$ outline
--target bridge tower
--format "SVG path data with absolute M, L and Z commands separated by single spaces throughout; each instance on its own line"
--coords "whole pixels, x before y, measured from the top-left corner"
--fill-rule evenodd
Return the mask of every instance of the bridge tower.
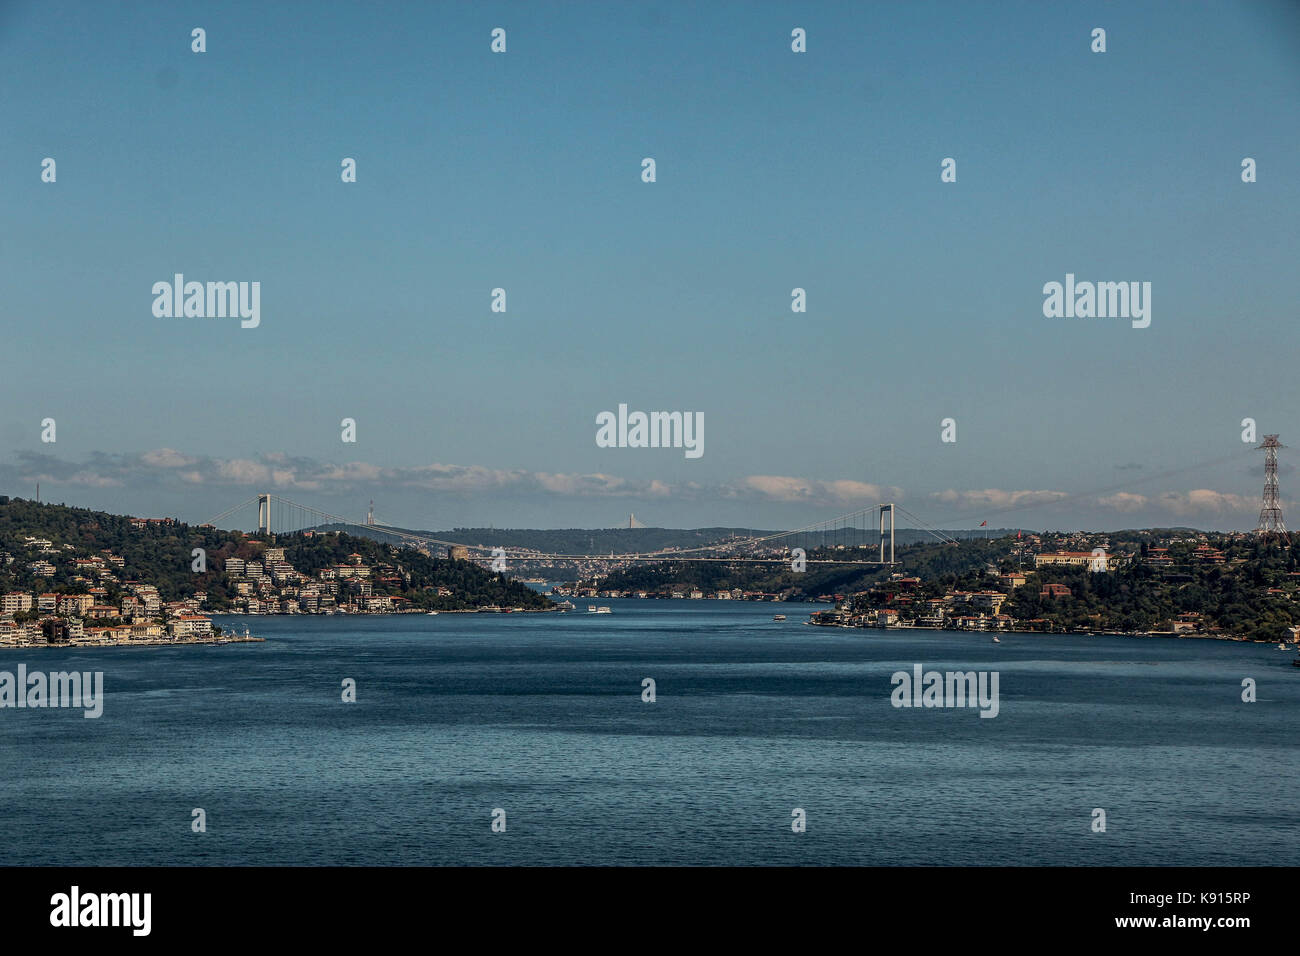
M 268 494 L 258 494 L 258 533 L 270 533 L 271 517 L 271 496 Z
M 885 517 L 887 512 L 889 517 L 889 558 L 887 563 L 891 565 L 895 564 L 894 541 L 894 504 L 880 504 L 880 518 L 879 522 L 880 538 L 880 562 L 885 564 Z
M 1263 539 L 1275 534 L 1281 539 L 1289 541 L 1289 537 L 1281 511 L 1277 475 L 1277 449 L 1285 447 L 1279 441 L 1279 435 L 1265 435 L 1262 444 L 1256 447 L 1266 451 L 1265 483 L 1257 533 Z

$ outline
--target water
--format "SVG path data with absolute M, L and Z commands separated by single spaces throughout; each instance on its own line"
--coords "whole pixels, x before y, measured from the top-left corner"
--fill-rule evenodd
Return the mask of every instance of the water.
M 2 651 L 0 669 L 103 670 L 106 698 L 103 717 L 88 721 L 79 710 L 0 710 L 0 834 L 8 864 L 877 864 L 1223 865 L 1300 863 L 1295 797 L 1300 791 L 1300 672 L 1277 647 L 1194 640 L 1006 635 L 998 646 L 987 635 L 813 628 L 801 624 L 813 606 L 716 602 L 606 600 L 614 614 L 217 618 L 268 638 L 265 644 L 194 648 Z M 917 663 L 938 669 L 998 670 L 1001 713 L 989 720 L 972 709 L 895 709 L 889 675 Z M 1258 681 L 1258 703 L 1240 701 L 1243 677 Z M 357 704 L 340 702 L 342 679 L 357 680 Z M 207 833 L 191 833 L 191 810 L 206 810 Z M 1090 832 L 1095 807 L 1107 811 L 1107 833 Z M 492 809 L 506 810 L 507 832 L 491 833 Z M 790 831 L 795 807 L 807 811 L 807 833 Z M 644 677 L 657 681 L 655 704 L 640 700 Z

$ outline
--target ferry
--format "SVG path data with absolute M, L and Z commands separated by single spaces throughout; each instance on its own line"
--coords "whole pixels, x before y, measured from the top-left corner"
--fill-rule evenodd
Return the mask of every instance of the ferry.
M 601 606 L 595 609 L 591 612 L 598 614 L 608 614 L 612 613 L 612 608 L 609 606 Z
M 773 617 L 773 621 L 784 621 L 788 618 L 783 614 L 778 614 Z
M 566 600 L 557 603 L 557 607 L 562 611 L 571 611 L 575 609 L 575 605 L 571 602 Z

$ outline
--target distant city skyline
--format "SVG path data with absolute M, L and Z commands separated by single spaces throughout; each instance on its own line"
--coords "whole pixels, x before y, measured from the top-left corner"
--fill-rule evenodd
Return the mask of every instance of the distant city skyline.
M 253 3 L 56 7 L 18 2 L 0 9 L 0 204 L 5 347 L 0 372 L 0 493 L 106 510 L 199 522 L 265 490 L 335 513 L 409 527 L 620 527 L 632 511 L 647 526 L 793 528 L 892 499 L 937 527 L 1253 529 L 1259 513 L 1265 456 L 1242 438 L 1244 419 L 1300 448 L 1294 361 L 1300 341 L 1291 275 L 1298 252 L 1300 4 L 921 3 L 867 8 L 853 4 L 669 3 L 639 12 L 599 4 L 326 4 L 274 10 Z M 700 416 L 703 453 L 598 441 L 599 415 L 620 407 Z M 258 319 L 163 315 L 154 288 L 179 274 L 197 283 L 258 283 Z M 1284 450 L 1279 473 L 1283 515 L 1300 525 L 1298 459 Z M 807 30 L 807 53 L 791 51 L 793 28 Z M 489 49 L 496 27 L 508 31 L 507 52 Z M 1106 52 L 1091 51 L 1093 29 L 1106 29 Z M 205 29 L 206 52 L 192 53 L 193 28 Z M 58 162 L 55 182 L 42 181 L 43 159 Z M 944 159 L 955 159 L 956 182 L 941 181 Z

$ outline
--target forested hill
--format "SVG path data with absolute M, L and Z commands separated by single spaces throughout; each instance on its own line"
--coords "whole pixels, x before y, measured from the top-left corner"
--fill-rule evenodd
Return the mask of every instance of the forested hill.
M 661 564 L 632 566 L 616 570 L 600 580 L 599 587 L 624 591 L 696 588 L 709 592 L 736 588 L 773 593 L 787 593 L 799 599 L 861 591 L 900 571 L 930 579 L 959 575 L 987 567 L 1005 554 L 1008 538 L 998 540 L 975 539 L 963 542 L 960 547 L 945 543 L 913 544 L 897 548 L 898 566 L 860 565 L 819 566 L 814 562 L 822 557 L 843 560 L 874 560 L 878 553 L 871 548 L 833 552 L 809 551 L 808 557 L 811 562 L 803 572 L 795 572 L 786 564 L 746 564 L 667 562 Z
M 739 538 L 771 536 L 780 532 L 757 529 L 719 527 L 692 529 L 652 528 L 574 529 L 517 529 L 476 527 L 437 531 L 393 528 L 406 533 L 474 546 L 530 549 L 546 553 L 606 556 L 610 554 L 652 552 L 667 548 L 695 548 Z M 898 546 L 935 542 L 935 534 L 920 529 L 898 528 L 894 539 Z M 950 537 L 988 539 L 1016 533 L 1002 529 L 985 529 L 941 532 Z M 325 525 L 315 530 L 326 531 L 343 531 L 359 535 L 373 536 L 376 540 L 389 540 L 390 536 L 355 526 Z M 877 540 L 873 531 L 868 533 L 871 541 Z
M 107 588 L 109 603 L 117 603 L 128 580 L 155 586 L 164 602 L 191 597 L 197 590 L 208 593 L 207 609 L 217 611 L 229 606 L 235 591 L 224 571 L 225 559 L 235 557 L 258 562 L 268 547 L 284 547 L 286 561 L 300 573 L 312 578 L 326 566 L 350 563 L 354 553 L 364 565 L 373 569 L 373 594 L 406 598 L 412 608 L 459 609 L 491 605 L 537 609 L 551 606 L 551 601 L 531 589 L 467 561 L 454 561 L 345 534 L 288 535 L 268 536 L 187 525 L 172 519 L 142 519 L 0 496 L 0 592 L 85 593 L 91 585 Z M 104 566 L 102 575 L 85 563 L 86 559 L 122 558 Z M 205 571 L 194 571 L 194 549 L 202 549 Z M 26 539 L 50 542 L 47 549 Z

